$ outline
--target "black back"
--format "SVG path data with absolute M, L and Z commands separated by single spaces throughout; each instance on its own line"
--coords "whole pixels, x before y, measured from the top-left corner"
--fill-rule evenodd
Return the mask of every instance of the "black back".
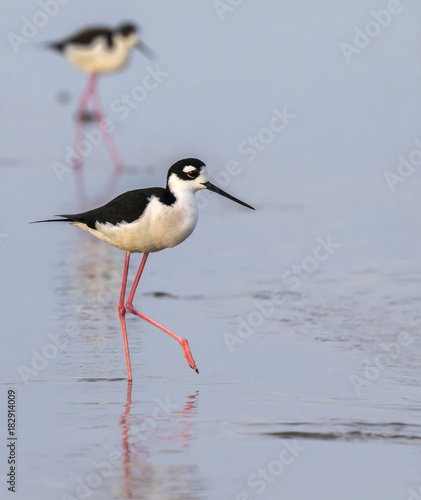
M 58 42 L 50 44 L 50 47 L 61 52 L 65 50 L 66 45 L 72 44 L 79 45 L 88 45 L 92 43 L 94 39 L 101 36 L 105 38 L 109 48 L 112 48 L 113 44 L 113 31 L 106 27 L 94 27 L 79 32 L 73 36 Z
M 153 196 L 159 199 L 161 203 L 168 205 L 172 205 L 176 200 L 173 194 L 165 188 L 148 188 L 129 191 L 120 195 L 101 207 L 85 212 L 77 214 L 64 214 L 59 216 L 64 218 L 68 221 L 85 223 L 90 229 L 96 229 L 96 223 L 110 223 L 114 225 L 125 222 L 130 223 L 135 221 L 143 214 L 150 199 Z

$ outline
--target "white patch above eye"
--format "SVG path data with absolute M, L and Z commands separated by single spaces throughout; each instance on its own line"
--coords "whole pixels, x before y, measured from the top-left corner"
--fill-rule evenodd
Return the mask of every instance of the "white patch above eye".
M 183 172 L 187 173 L 192 171 L 197 170 L 196 167 L 190 166 L 188 165 L 183 168 Z

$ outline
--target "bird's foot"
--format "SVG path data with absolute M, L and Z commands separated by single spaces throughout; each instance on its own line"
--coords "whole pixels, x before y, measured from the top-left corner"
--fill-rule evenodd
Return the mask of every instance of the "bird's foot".
M 180 343 L 184 353 L 186 359 L 189 366 L 199 374 L 197 367 L 190 350 L 188 342 L 186 339 L 182 339 Z

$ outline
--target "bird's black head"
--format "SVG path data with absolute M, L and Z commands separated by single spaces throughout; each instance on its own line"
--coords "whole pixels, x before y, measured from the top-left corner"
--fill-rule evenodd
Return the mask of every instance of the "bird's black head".
M 187 158 L 177 162 L 168 170 L 167 185 L 167 189 L 176 197 L 187 192 L 194 192 L 205 189 L 215 192 L 229 199 L 246 207 L 254 210 L 254 208 L 238 199 L 232 196 L 208 181 L 208 177 L 206 165 L 201 160 L 193 158 Z
M 138 27 L 135 24 L 131 23 L 123 23 L 118 27 L 117 32 L 126 37 L 135 34 L 139 31 Z
M 205 165 L 203 161 L 193 158 L 189 158 L 181 160 L 177 162 L 169 169 L 167 179 L 168 180 L 173 173 L 180 179 L 184 181 L 191 181 L 197 178 L 200 174 L 202 169 Z

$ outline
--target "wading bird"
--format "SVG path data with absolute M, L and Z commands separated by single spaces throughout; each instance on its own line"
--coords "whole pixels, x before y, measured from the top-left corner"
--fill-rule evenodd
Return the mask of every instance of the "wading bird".
M 89 101 L 92 100 L 93 116 L 97 122 L 103 135 L 106 146 L 116 169 L 122 170 L 123 166 L 116 147 L 106 126 L 97 87 L 98 76 L 102 74 L 118 72 L 126 66 L 133 48 L 136 48 L 143 52 L 146 57 L 153 57 L 153 52 L 145 43 L 139 40 L 138 29 L 133 23 L 125 23 L 114 29 L 103 27 L 92 27 L 79 32 L 61 41 L 49 43 L 49 47 L 59 52 L 74 66 L 90 75 L 87 86 L 80 99 L 77 112 L 77 123 L 75 147 L 75 168 L 80 167 L 82 163 L 83 153 L 80 152 L 86 120 Z
M 127 311 L 147 321 L 162 330 L 180 343 L 189 366 L 198 372 L 197 368 L 186 339 L 182 338 L 134 308 L 132 302 L 149 253 L 155 252 L 178 245 L 191 235 L 198 221 L 198 211 L 195 195 L 198 190 L 207 189 L 217 193 L 250 209 L 254 208 L 223 191 L 209 181 L 206 166 L 201 160 L 191 158 L 178 161 L 168 170 L 166 188 L 152 188 L 132 190 L 120 195 L 105 205 L 83 213 L 57 215 L 62 218 L 35 222 L 67 222 L 88 232 L 100 239 L 126 252 L 118 311 L 120 319 L 125 349 L 128 379 L 132 380 L 131 367 L 125 317 Z M 128 271 L 131 253 L 144 253 L 125 306 L 124 306 Z

